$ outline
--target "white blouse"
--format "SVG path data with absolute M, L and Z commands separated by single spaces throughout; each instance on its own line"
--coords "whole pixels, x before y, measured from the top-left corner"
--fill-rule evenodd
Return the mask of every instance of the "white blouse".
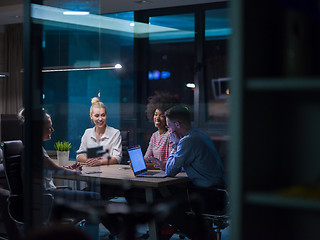
M 122 156 L 122 147 L 120 131 L 112 127 L 108 126 L 107 125 L 105 131 L 99 141 L 97 139 L 95 133 L 95 127 L 87 129 L 86 129 L 84 134 L 81 139 L 81 143 L 80 147 L 78 151 L 86 151 L 88 147 L 89 148 L 97 147 L 99 146 L 103 146 L 103 149 L 108 151 L 104 156 L 103 154 L 103 158 L 107 158 L 108 156 L 113 157 L 115 157 L 119 163 L 120 163 Z

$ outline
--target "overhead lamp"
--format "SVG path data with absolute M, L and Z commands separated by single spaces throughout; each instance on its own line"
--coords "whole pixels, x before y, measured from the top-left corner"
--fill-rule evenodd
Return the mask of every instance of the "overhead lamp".
M 87 66 L 63 66 L 45 67 L 43 68 L 42 72 L 46 73 L 51 72 L 63 72 L 76 71 L 80 71 L 97 70 L 105 70 L 114 69 L 118 69 L 122 68 L 122 65 L 120 64 L 114 64 L 116 65 L 110 64 L 101 64 L 101 65 L 97 67 Z

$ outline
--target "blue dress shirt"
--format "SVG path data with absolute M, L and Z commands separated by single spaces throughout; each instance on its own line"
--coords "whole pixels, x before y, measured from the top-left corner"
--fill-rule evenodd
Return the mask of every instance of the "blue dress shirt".
M 225 187 L 225 172 L 221 161 L 217 151 L 210 137 L 198 130 L 194 129 L 190 129 L 186 135 L 180 140 L 177 146 L 176 150 L 173 150 L 167 160 L 166 169 L 166 174 L 173 177 L 183 169 L 184 169 L 191 182 L 196 186 L 208 188 L 209 187 Z

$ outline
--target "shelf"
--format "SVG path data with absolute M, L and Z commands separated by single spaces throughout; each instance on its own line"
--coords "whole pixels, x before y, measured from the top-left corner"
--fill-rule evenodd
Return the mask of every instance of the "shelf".
M 247 79 L 246 86 L 246 90 L 253 91 L 306 91 L 304 90 L 320 91 L 320 77 L 318 78 L 302 77 L 300 78 L 251 78 Z
M 320 211 L 320 198 L 319 201 L 315 200 L 304 199 L 300 198 L 288 197 L 281 196 L 273 193 L 255 192 L 250 192 L 245 195 L 245 203 L 249 204 L 262 205 L 273 207 L 292 208 L 301 210 L 305 210 Z

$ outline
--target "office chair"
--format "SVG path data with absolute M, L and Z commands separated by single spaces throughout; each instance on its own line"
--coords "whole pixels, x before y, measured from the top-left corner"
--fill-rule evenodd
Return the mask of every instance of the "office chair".
M 9 141 L 18 139 L 22 139 L 23 135 L 23 124 L 21 124 L 21 120 L 19 119 L 18 118 L 17 114 L 0 114 L 0 141 Z
M 23 182 L 21 174 L 21 164 L 23 148 L 23 144 L 21 140 L 13 140 L 9 141 L 1 142 L 1 147 L 3 151 L 3 163 L 6 177 L 8 185 L 10 192 L 8 199 L 8 209 L 10 217 L 16 222 L 23 225 L 24 220 L 23 201 L 24 197 L 23 190 Z M 47 224 L 50 217 L 52 205 L 53 205 L 53 195 L 46 193 L 43 194 L 45 203 L 47 204 L 45 213 L 44 211 L 42 222 L 45 224 Z
M 225 189 L 216 189 L 216 191 L 217 191 L 224 195 L 225 201 L 225 205 L 224 209 L 220 209 L 214 210 L 209 213 L 203 213 L 202 212 L 201 217 L 210 229 L 213 229 L 216 234 L 216 238 L 217 240 L 221 240 L 222 231 L 230 225 L 230 197 L 228 191 Z M 184 239 L 185 237 L 184 233 L 182 233 L 178 230 L 179 237 L 180 239 Z M 191 212 L 186 212 L 187 215 L 195 215 L 191 208 Z
M 5 174 L 4 171 L 3 162 L 2 164 L 3 156 L 3 152 L 1 148 L 0 149 L 0 185 L 2 185 L 6 188 L 7 187 Z
M 122 142 L 122 158 L 120 163 L 123 164 L 128 164 L 129 158 L 128 150 L 129 144 L 129 131 L 123 131 L 125 130 L 121 131 L 120 131 Z
M 225 209 L 215 211 L 211 213 L 204 213 L 203 212 L 202 217 L 214 230 L 216 232 L 217 240 L 221 240 L 221 230 L 225 229 L 226 228 L 230 225 L 230 197 L 228 191 L 225 189 L 217 189 L 217 190 L 225 195 L 226 202 Z

